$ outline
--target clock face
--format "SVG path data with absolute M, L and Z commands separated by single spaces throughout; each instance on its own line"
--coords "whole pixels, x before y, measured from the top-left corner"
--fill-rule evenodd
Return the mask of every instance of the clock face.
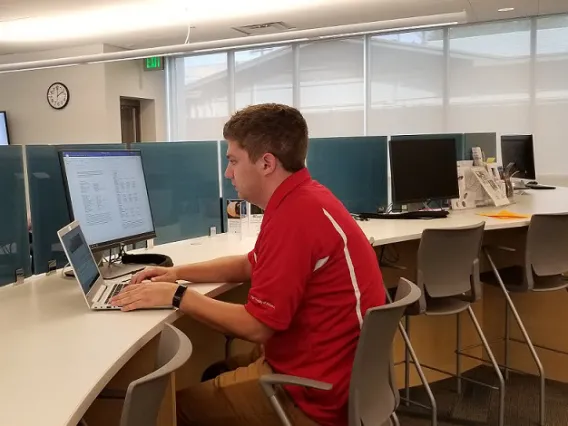
M 49 88 L 47 94 L 47 98 L 48 102 L 52 108 L 57 109 L 62 109 L 66 107 L 69 101 L 69 91 L 67 87 L 62 83 L 57 82 L 52 84 Z

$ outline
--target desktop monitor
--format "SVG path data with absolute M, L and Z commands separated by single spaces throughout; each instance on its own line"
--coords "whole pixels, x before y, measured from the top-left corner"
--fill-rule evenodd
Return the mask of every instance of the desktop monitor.
M 10 142 L 9 137 L 7 118 L 7 115 L 5 111 L 0 111 L 0 146 L 3 145 L 9 145 Z
M 455 138 L 423 139 L 413 137 L 408 139 L 397 137 L 389 141 L 390 159 L 392 186 L 392 198 L 394 204 L 405 204 L 423 202 L 431 200 L 445 200 L 459 197 L 458 177 L 456 157 L 457 155 Z
M 501 154 L 503 167 L 506 168 L 510 163 L 514 163 L 514 170 L 518 172 L 513 176 L 517 178 L 534 180 L 536 177 L 534 157 L 533 139 L 533 135 L 506 135 L 501 137 Z
M 74 151 L 60 150 L 60 158 L 71 217 L 79 222 L 89 245 L 95 251 L 111 248 L 121 244 L 131 244 L 156 237 L 140 151 L 134 150 L 98 151 L 94 150 Z

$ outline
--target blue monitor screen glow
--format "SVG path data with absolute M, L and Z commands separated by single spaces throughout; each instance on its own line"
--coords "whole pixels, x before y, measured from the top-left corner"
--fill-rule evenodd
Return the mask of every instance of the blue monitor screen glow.
M 9 145 L 9 135 L 8 130 L 7 117 L 6 112 L 2 111 L 0 111 L 0 145 Z

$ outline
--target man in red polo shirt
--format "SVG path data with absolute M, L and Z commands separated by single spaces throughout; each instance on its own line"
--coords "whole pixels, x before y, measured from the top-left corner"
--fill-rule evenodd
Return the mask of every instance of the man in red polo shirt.
M 224 136 L 228 141 L 226 178 L 230 179 L 241 197 L 265 210 L 262 226 L 254 249 L 248 255 L 227 257 L 205 262 L 169 268 L 149 268 L 136 275 L 129 286 L 112 301 L 126 310 L 170 304 L 178 305 L 182 311 L 220 331 L 263 345 L 264 350 L 229 362 L 228 368 L 232 370 L 179 393 L 177 399 L 179 425 L 280 425 L 278 418 L 259 385 L 259 376 L 275 372 L 333 383 L 332 391 L 321 391 L 288 385 L 280 396 L 294 425 L 346 425 L 350 376 L 361 326 L 366 311 L 385 302 L 383 282 L 374 251 L 360 228 L 339 200 L 326 188 L 312 179 L 305 165 L 308 142 L 308 128 L 299 110 L 279 104 L 263 104 L 249 107 L 236 113 L 225 125 Z M 244 305 L 222 302 L 174 284 L 177 279 L 195 282 L 240 282 L 252 280 L 248 300 Z M 150 278 L 154 284 L 141 284 Z

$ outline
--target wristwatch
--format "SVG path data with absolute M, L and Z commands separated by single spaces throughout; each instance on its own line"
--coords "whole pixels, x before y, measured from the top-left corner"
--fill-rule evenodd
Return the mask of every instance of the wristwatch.
M 187 289 L 187 286 L 183 285 L 179 285 L 173 297 L 172 304 L 174 307 L 179 309 L 183 295 Z

